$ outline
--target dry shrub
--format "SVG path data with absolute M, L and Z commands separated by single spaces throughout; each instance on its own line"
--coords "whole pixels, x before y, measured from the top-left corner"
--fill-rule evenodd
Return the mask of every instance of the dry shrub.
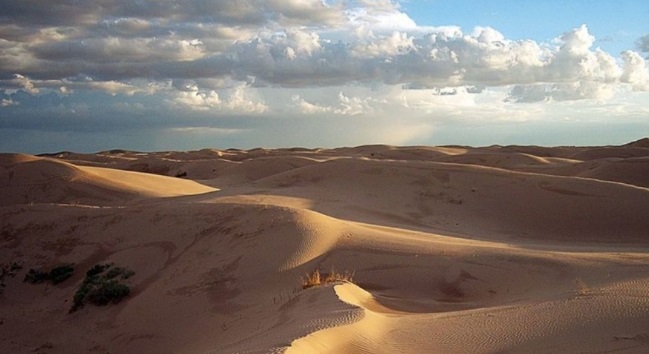
M 352 282 L 354 273 L 349 271 L 346 271 L 342 273 L 336 272 L 332 269 L 329 273 L 322 273 L 318 268 L 310 274 L 307 274 L 306 277 L 302 278 L 302 289 L 334 283 L 345 282 Z

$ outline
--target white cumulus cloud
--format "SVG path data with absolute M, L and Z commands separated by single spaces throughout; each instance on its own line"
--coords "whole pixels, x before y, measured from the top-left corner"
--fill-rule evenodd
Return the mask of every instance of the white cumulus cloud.
M 268 111 L 268 106 L 263 102 L 256 99 L 249 93 L 247 88 L 243 84 L 236 87 L 225 91 L 224 98 L 215 90 L 205 91 L 199 91 L 196 86 L 190 88 L 186 90 L 174 93 L 174 98 L 169 100 L 174 106 L 200 111 L 219 111 L 233 113 L 259 114 Z

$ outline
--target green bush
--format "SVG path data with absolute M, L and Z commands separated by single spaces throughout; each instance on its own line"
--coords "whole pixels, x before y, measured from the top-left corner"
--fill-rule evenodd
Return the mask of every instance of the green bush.
M 22 266 L 16 262 L 11 262 L 13 263 L 4 263 L 0 264 L 0 294 L 2 294 L 4 286 L 5 287 L 6 287 L 5 280 L 6 277 L 10 277 L 12 278 L 16 276 L 17 272 L 21 269 L 22 269 Z
M 128 296 L 130 293 L 130 288 L 126 285 L 114 279 L 109 280 L 101 279 L 99 283 L 93 288 L 89 292 L 86 297 L 87 301 L 95 305 L 100 306 L 106 305 L 110 302 L 117 303 L 124 297 Z
M 84 306 L 84 301 L 88 293 L 91 289 L 91 288 L 88 283 L 84 281 L 73 297 L 73 304 L 71 310 L 70 308 L 70 312 L 73 312 Z
M 74 271 L 74 268 L 70 265 L 64 265 L 52 269 L 49 273 L 49 278 L 52 282 L 53 284 L 57 284 L 62 282 L 66 280 L 71 277 Z
M 107 269 L 111 267 L 111 264 L 98 264 L 94 266 L 91 269 L 86 272 L 87 277 L 91 277 L 99 274 L 103 272 Z
M 128 285 L 122 283 L 121 280 L 125 280 L 134 275 L 134 272 L 126 268 L 118 267 L 111 268 L 112 264 L 105 264 L 101 265 L 97 264 L 87 271 L 85 279 L 75 294 L 73 300 L 73 305 L 69 312 L 73 312 L 84 306 L 86 302 L 99 306 L 106 305 L 110 303 L 117 303 L 130 294 L 130 289 Z M 110 268 L 108 272 L 105 271 Z
M 54 284 L 58 284 L 66 280 L 71 277 L 74 271 L 72 264 L 68 264 L 60 266 L 54 268 L 48 272 L 35 269 L 31 268 L 25 276 L 24 281 L 30 283 L 35 284 L 50 281 Z
M 110 279 L 116 278 L 116 277 L 120 276 L 120 278 L 124 280 L 130 278 L 133 274 L 134 276 L 134 272 L 128 269 L 120 267 L 115 267 L 111 269 L 105 274 L 105 278 Z
M 120 278 L 123 280 L 129 279 L 131 277 L 135 274 L 135 272 L 131 270 L 125 269 L 121 274 Z
M 49 280 L 49 272 L 45 272 L 31 268 L 30 268 L 27 274 L 25 275 L 24 282 L 32 283 L 33 284 L 42 283 L 48 280 Z

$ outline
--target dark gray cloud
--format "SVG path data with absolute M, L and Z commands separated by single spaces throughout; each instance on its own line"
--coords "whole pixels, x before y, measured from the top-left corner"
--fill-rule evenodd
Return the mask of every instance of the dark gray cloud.
M 288 0 L 262 1 L 258 0 L 226 1 L 152 1 L 146 0 L 131 2 L 105 0 L 97 2 L 49 1 L 45 7 L 40 1 L 12 1 L 0 0 L 0 46 L 3 50 L 0 56 L 0 79 L 7 80 L 16 74 L 25 75 L 35 80 L 63 78 L 80 74 L 120 80 L 131 78 L 196 77 L 216 72 L 220 75 L 232 72 L 234 67 L 208 68 L 196 68 L 206 60 L 212 63 L 227 62 L 232 53 L 223 53 L 236 42 L 249 40 L 261 30 L 273 31 L 287 25 L 296 26 L 307 25 L 311 27 L 336 25 L 345 19 L 340 4 L 325 5 L 319 0 Z M 180 75 L 173 74 L 182 66 L 188 70 Z
M 18 24 L 21 26 L 57 26 L 61 25 L 68 26 L 80 25 L 96 22 L 106 11 L 106 5 L 99 2 L 80 2 L 72 0 L 65 1 L 57 0 L 45 2 L 34 0 L 15 1 L 9 0 L 0 0 L 0 6 L 3 10 L 0 16 L 0 23 L 7 24 Z
M 75 131 L 80 132 L 103 131 L 118 131 L 151 128 L 160 129 L 179 128 L 187 126 L 197 126 L 236 129 L 243 127 L 258 118 L 244 113 L 215 115 L 207 111 L 194 111 L 190 116 L 177 109 L 170 103 L 166 103 L 157 96 L 142 94 L 136 94 L 131 96 L 113 95 L 101 92 L 81 92 L 75 95 L 63 95 L 52 92 L 36 96 L 22 89 L 12 93 L 0 92 L 0 102 L 11 101 L 12 105 L 1 106 L 0 129 L 33 129 L 53 131 Z
M 144 0 L 132 1 L 110 0 L 95 1 L 51 0 L 46 4 L 38 0 L 0 0 L 0 6 L 3 10 L 0 16 L 0 22 L 34 26 L 78 26 L 93 25 L 112 18 L 137 18 L 147 20 L 178 22 L 213 23 L 236 25 L 262 25 L 272 20 L 282 23 L 287 20 L 292 24 L 329 24 L 342 21 L 342 13 L 333 6 L 327 6 L 318 0 L 215 0 L 211 1 L 201 0 Z

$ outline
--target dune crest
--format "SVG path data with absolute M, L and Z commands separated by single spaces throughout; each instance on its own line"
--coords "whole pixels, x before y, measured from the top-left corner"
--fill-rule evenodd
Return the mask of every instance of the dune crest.
M 649 147 L 645 138 L 622 146 L 585 147 L 492 146 L 479 148 L 374 145 L 331 149 L 205 149 L 197 151 L 145 153 L 118 149 L 91 154 L 64 152 L 44 155 L 0 154 L 0 338 L 3 350 L 12 353 L 142 352 L 171 353 L 378 353 L 610 352 L 641 353 L 649 352 Z M 90 268 L 104 263 L 134 271 L 126 282 L 131 292 L 119 302 L 97 307 L 90 304 L 70 313 L 70 308 Z M 52 270 L 61 265 L 75 269 L 70 277 L 60 282 L 23 283 L 28 272 Z M 317 271 L 353 274 L 351 281 L 337 281 L 303 288 L 303 279 Z
M 30 203 L 47 203 L 105 205 L 114 202 L 121 202 L 140 197 L 165 197 L 206 193 L 217 189 L 191 181 L 143 173 L 111 169 L 112 168 L 79 166 L 60 160 L 25 155 L 1 154 L 0 161 L 2 165 L 0 172 L 0 205 L 6 205 Z

